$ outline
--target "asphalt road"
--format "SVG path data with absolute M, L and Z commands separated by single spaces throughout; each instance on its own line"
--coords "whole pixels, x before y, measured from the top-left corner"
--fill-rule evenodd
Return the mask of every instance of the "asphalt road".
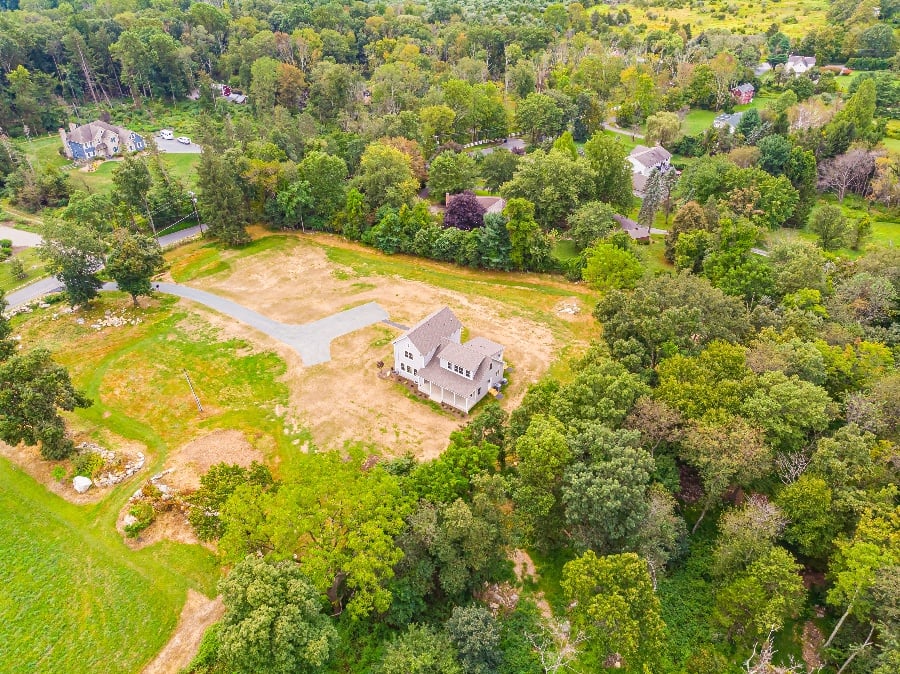
M 53 292 L 57 292 L 63 289 L 62 284 L 54 277 L 39 280 L 6 295 L 6 300 L 10 308 L 25 304 Z M 196 226 L 165 235 L 159 237 L 160 244 L 164 249 L 180 242 L 197 236 L 201 233 L 200 226 Z
M 4 225 L 0 225 L 0 239 L 7 239 L 12 241 L 13 247 L 34 247 L 39 246 L 42 240 L 39 235 L 29 232 L 17 229 Z

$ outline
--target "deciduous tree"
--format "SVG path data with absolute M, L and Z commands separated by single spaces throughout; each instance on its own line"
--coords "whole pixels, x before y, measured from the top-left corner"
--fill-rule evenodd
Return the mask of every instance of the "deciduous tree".
M 139 307 L 138 296 L 147 296 L 152 293 L 151 278 L 163 268 L 165 262 L 158 243 L 151 237 L 133 233 L 123 227 L 114 232 L 109 254 L 106 261 L 106 268 L 109 275 L 118 285 L 119 289 L 130 294 L 135 307 Z
M 337 642 L 337 632 L 322 611 L 323 603 L 312 584 L 294 561 L 272 563 L 252 555 L 239 562 L 219 584 L 226 610 L 219 633 L 219 657 L 231 671 L 246 673 L 288 674 L 320 671 L 328 662 Z

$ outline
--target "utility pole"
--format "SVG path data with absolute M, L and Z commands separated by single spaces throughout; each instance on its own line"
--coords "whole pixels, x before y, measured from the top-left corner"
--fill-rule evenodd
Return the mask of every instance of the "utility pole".
M 199 411 L 202 413 L 203 409 L 200 400 L 195 391 L 190 378 L 185 368 L 183 372 L 189 385 L 189 387 L 194 398 Z

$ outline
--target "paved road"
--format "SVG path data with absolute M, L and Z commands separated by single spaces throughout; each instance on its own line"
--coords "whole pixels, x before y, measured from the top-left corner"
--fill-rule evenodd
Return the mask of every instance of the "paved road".
M 196 302 L 237 320 L 291 347 L 299 353 L 305 365 L 309 366 L 326 362 L 331 359 L 330 346 L 334 339 L 389 318 L 387 312 L 377 304 L 372 302 L 305 324 L 287 324 L 276 321 L 232 301 L 214 294 L 183 285 L 170 283 L 153 284 L 158 292 L 174 295 Z M 116 290 L 116 283 L 104 284 L 104 290 Z
M 7 239 L 11 240 L 14 247 L 34 247 L 39 246 L 42 240 L 39 235 L 29 232 L 17 229 L 4 225 L 0 225 L 0 239 Z
M 39 280 L 6 295 L 6 300 L 10 308 L 30 302 L 50 293 L 57 292 L 63 289 L 62 284 L 54 277 Z M 165 248 L 200 235 L 201 231 L 199 226 L 193 227 L 159 237 L 160 245 Z

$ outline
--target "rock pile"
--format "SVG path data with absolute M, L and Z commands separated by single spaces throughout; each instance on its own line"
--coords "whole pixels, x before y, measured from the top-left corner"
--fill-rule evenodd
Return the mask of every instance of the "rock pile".
M 114 313 L 110 310 L 107 310 L 103 318 L 92 323 L 90 327 L 98 331 L 104 328 L 111 327 L 109 328 L 122 327 L 128 325 L 137 325 L 142 323 L 142 318 L 130 318 L 126 317 L 123 309 L 119 314 Z
M 82 452 L 90 451 L 97 454 L 104 460 L 104 466 L 101 473 L 94 479 L 94 484 L 99 487 L 104 487 L 116 485 L 131 477 L 143 468 L 145 461 L 145 456 L 140 452 L 130 460 L 122 464 L 123 457 L 119 454 L 95 444 L 87 442 L 83 442 L 76 448 Z
M 509 613 L 515 609 L 519 600 L 519 594 L 511 584 L 505 582 L 501 583 L 486 583 L 484 587 L 474 596 L 487 605 L 491 612 L 495 616 L 499 613 Z

